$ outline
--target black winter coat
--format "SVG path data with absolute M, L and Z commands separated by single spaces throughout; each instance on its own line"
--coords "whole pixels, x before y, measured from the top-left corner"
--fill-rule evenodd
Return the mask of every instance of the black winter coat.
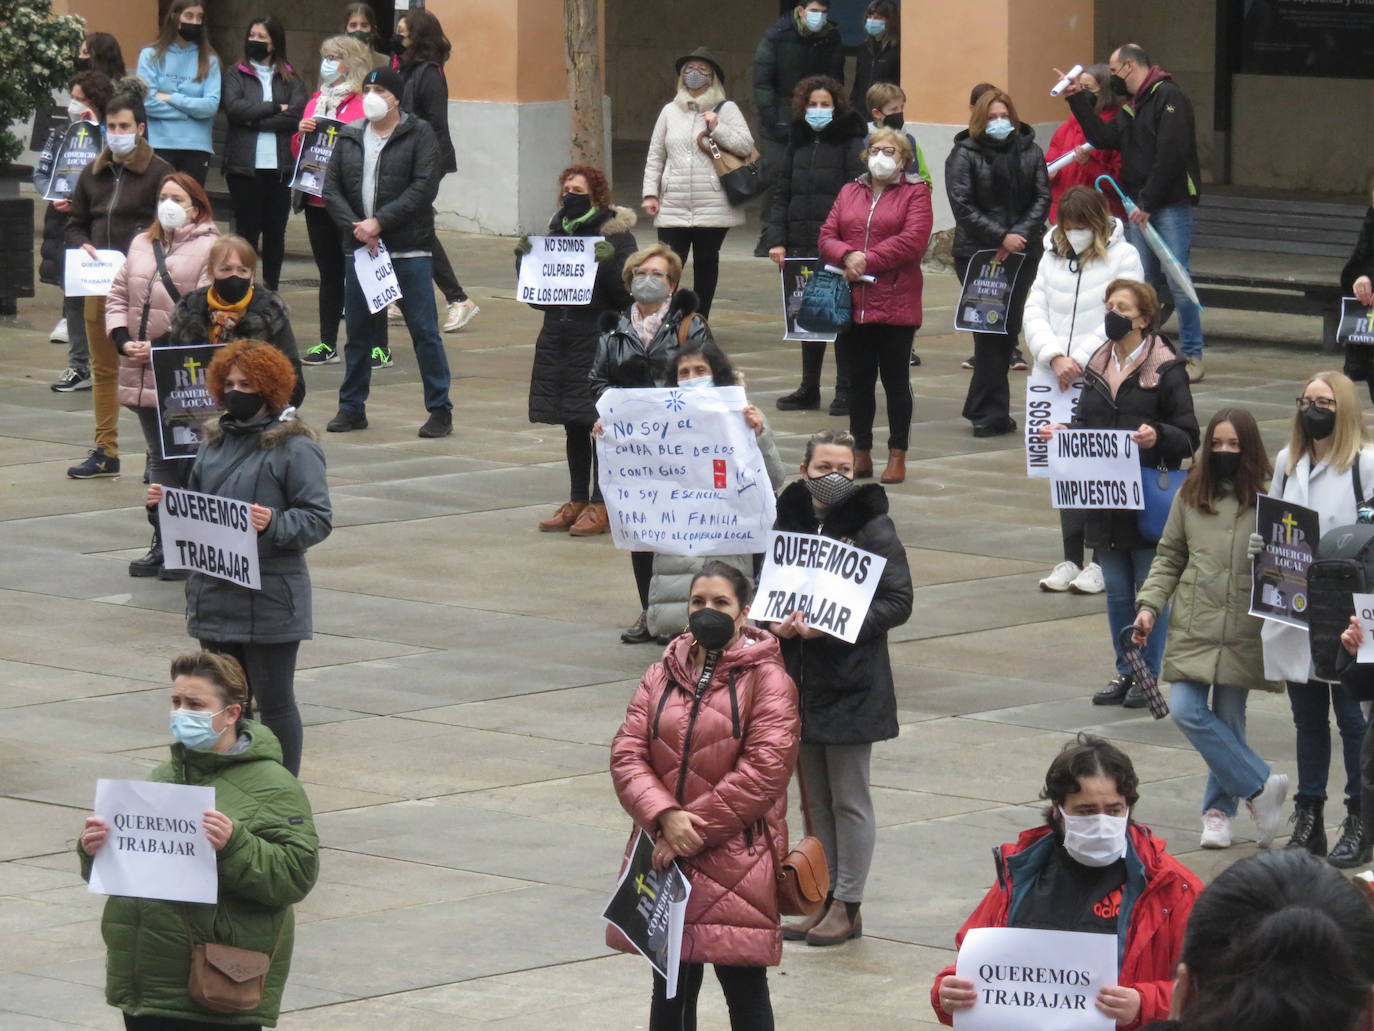
M 784 662 L 799 691 L 803 742 L 851 746 L 885 740 L 899 735 L 895 689 L 887 643 L 888 631 L 907 622 L 912 612 L 913 590 L 906 554 L 888 512 L 887 492 L 877 483 L 862 485 L 851 498 L 827 512 L 823 520 L 816 515 L 806 484 L 798 480 L 784 489 L 778 499 L 775 530 L 818 534 L 843 541 L 888 559 L 856 643 L 850 644 L 829 636 L 807 640 L 797 637 L 779 640 Z
M 956 222 L 956 236 L 952 254 L 959 258 L 968 258 L 979 250 L 1000 248 L 1005 234 L 1014 233 L 1027 238 L 1026 253 L 1033 256 L 1043 250 L 1044 223 L 1050 207 L 1051 197 L 1044 154 L 1035 142 L 1033 129 L 1023 122 L 1018 131 L 1000 143 L 985 136 L 972 139 L 966 129 L 955 136 L 955 144 L 945 164 L 946 191 Z M 997 159 L 1012 153 L 1021 191 L 1014 195 L 1005 177 L 997 171 Z
M 895 41 L 884 47 L 871 38 L 857 49 L 855 81 L 851 93 L 851 106 L 855 111 L 867 114 L 869 110 L 866 100 L 867 91 L 874 84 L 880 82 L 900 84 L 900 45 Z
M 255 283 L 246 311 L 230 332 L 232 340 L 246 339 L 261 340 L 272 344 L 290 360 L 295 370 L 297 383 L 290 400 L 290 404 L 298 406 L 304 401 L 305 387 L 298 350 L 286 306 L 280 296 L 259 283 Z M 206 343 L 211 322 L 208 293 L 211 288 L 207 286 L 183 295 L 173 312 L 170 328 L 161 346 L 192 346 Z
M 628 307 L 620 313 L 604 312 L 600 320 L 601 333 L 589 378 L 590 395 L 594 403 L 608 387 L 635 388 L 663 387 L 667 385 L 679 347 L 679 328 L 685 319 L 691 319 L 686 338 L 692 343 L 714 339 L 705 319 L 693 316 L 698 307 L 697 294 L 680 288 L 673 297 L 669 311 L 652 340 L 646 346 L 634 328 Z
M 544 312 L 544 323 L 536 340 L 529 394 L 529 421 L 537 423 L 565 424 L 570 423 L 593 424 L 597 417 L 594 402 L 585 385 L 596 356 L 602 315 L 624 310 L 633 302 L 621 279 L 625 260 L 638 248 L 631 230 L 638 218 L 629 208 L 615 207 L 600 210 L 578 228 L 578 236 L 603 236 L 615 249 L 615 257 L 599 265 L 591 302 L 581 306 L 539 306 Z M 560 213 L 554 215 L 546 235 L 567 235 L 562 226 Z
M 431 249 L 434 232 L 433 206 L 441 176 L 438 145 L 429 124 L 413 116 L 403 115 L 379 157 L 373 214 L 381 225 L 383 242 L 391 253 Z M 358 245 L 353 235 L 353 223 L 366 219 L 362 198 L 365 121 L 343 127 L 328 165 L 324 193 L 325 206 L 339 230 L 346 254 L 351 255 Z
M 65 271 L 65 232 L 68 216 L 56 209 L 50 201 L 45 211 L 40 252 L 39 278 L 41 282 L 60 287 L 64 287 Z
M 277 71 L 271 80 L 273 100 L 269 102 L 262 99 L 262 83 L 250 66 L 241 63 L 224 70 L 221 105 L 228 119 L 223 169 L 226 174 L 252 175 L 256 173 L 257 136 L 263 131 L 276 134 L 277 168 L 289 181 L 294 165 L 291 144 L 292 135 L 296 132 L 306 105 L 305 83 L 295 74 L 288 81 Z M 284 103 L 288 109 L 280 110 Z
M 1159 468 L 1176 469 L 1196 451 L 1201 437 L 1185 366 L 1165 337 L 1156 336 L 1142 363 L 1122 382 L 1114 399 L 1103 375 L 1113 344 L 1108 340 L 1089 360 L 1084 371 L 1084 384 L 1072 428 L 1137 430 L 1143 423 L 1154 427 L 1158 438 L 1154 448 L 1139 451 L 1140 464 L 1145 471 Z M 1138 510 L 1094 510 L 1086 512 L 1085 544 L 1092 548 L 1136 549 L 1156 546 L 1138 532 Z
M 754 96 L 763 137 L 782 143 L 788 139 L 792 93 L 798 81 L 805 77 L 816 75 L 830 76 L 842 84 L 844 80 L 844 57 L 840 30 L 834 22 L 828 22 L 824 29 L 815 35 L 804 36 L 798 31 L 794 9 L 790 9 L 766 30 L 755 50 L 753 73 Z
M 399 66 L 399 71 L 405 83 L 401 104 L 402 110 L 428 123 L 434 132 L 439 149 L 441 173 L 449 173 L 457 170 L 455 149 L 451 139 L 448 118 L 448 89 L 442 68 L 435 62 L 417 61 Z
M 867 132 L 867 123 L 852 110 L 817 133 L 802 119 L 793 121 L 787 154 L 779 170 L 765 240 L 767 247 L 785 246 L 790 256 L 816 256 L 819 232 L 842 186 L 858 178 L 866 170 L 860 159 L 861 142 Z
M 1355 281 L 1362 276 L 1367 276 L 1374 280 L 1374 206 L 1367 210 L 1355 248 L 1341 273 L 1341 286 L 1345 296 L 1353 295 Z M 1374 382 L 1374 349 L 1366 345 L 1353 344 L 1345 347 L 1344 373 L 1353 380 Z M 44 258 L 47 254 L 47 222 L 45 221 Z M 43 282 L 50 282 L 44 277 Z

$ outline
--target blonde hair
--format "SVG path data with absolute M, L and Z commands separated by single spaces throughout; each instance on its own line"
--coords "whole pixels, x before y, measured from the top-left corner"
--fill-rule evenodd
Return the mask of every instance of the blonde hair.
M 1331 390 L 1336 403 L 1336 419 L 1326 460 L 1334 471 L 1344 474 L 1358 460 L 1361 449 L 1369 441 L 1364 427 L 1360 402 L 1353 381 L 1339 371 L 1327 370 L 1312 375 L 1304 384 L 1304 392 L 1312 382 L 1323 381 Z M 1304 429 L 1300 411 L 1295 411 L 1288 449 L 1286 475 L 1292 475 L 1300 458 L 1312 451 L 1313 441 Z
M 669 281 L 675 286 L 680 283 L 683 269 L 682 259 L 665 243 L 656 243 L 631 254 L 626 260 L 622 272 L 622 278 L 627 291 L 631 288 L 634 275 L 643 263 L 655 257 L 664 259 L 668 266 Z
M 898 164 L 899 169 L 909 164 L 913 159 L 913 153 L 910 142 L 905 133 L 886 127 L 880 127 L 872 132 L 868 137 L 865 143 L 862 154 L 863 163 L 867 166 L 870 149 L 875 145 L 886 142 L 894 146 L 899 152 L 901 159 Z
M 249 241 L 243 237 L 235 234 L 223 234 L 213 243 L 208 254 L 206 268 L 210 278 L 214 279 L 214 271 L 225 258 L 231 253 L 238 257 L 255 277 L 258 264 L 258 254 Z
M 369 49 L 362 42 L 348 35 L 336 35 L 326 39 L 320 46 L 320 56 L 325 57 L 332 57 L 339 60 L 351 92 L 360 94 L 363 77 L 373 68 Z
M 904 103 L 907 97 L 899 85 L 887 82 L 878 82 L 870 86 L 865 95 L 865 102 L 870 113 L 874 110 L 880 110 L 894 99 L 901 99 Z
M 1062 226 L 1067 219 L 1078 227 L 1090 229 L 1093 234 L 1093 242 L 1085 252 L 1076 255 L 1081 265 L 1091 261 L 1106 260 L 1107 248 L 1113 229 L 1113 220 L 1105 198 L 1094 189 L 1081 185 L 1074 185 L 1064 192 L 1060 199 L 1058 210 L 1058 221 L 1052 230 L 1051 239 L 1054 250 L 1060 257 L 1067 258 L 1075 254 Z

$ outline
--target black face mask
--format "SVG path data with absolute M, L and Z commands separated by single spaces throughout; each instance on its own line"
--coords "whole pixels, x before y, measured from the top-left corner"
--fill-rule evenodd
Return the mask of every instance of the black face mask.
M 1241 456 L 1239 452 L 1212 451 L 1211 456 L 1211 465 L 1217 479 L 1233 479 L 1239 469 Z
M 1301 423 L 1308 436 L 1313 440 L 1324 440 L 1333 433 L 1335 428 L 1336 414 L 1334 410 L 1324 409 L 1313 406 L 1300 413 Z
M 247 277 L 235 276 L 228 276 L 215 279 L 213 288 L 216 295 L 220 300 L 230 305 L 236 305 L 246 296 L 251 286 L 251 279 Z
M 888 128 L 899 131 L 903 129 L 905 123 L 904 112 L 901 111 L 884 116 L 882 120 L 882 125 Z
M 347 35 L 370 47 L 373 43 L 374 37 L 372 31 L 357 30 L 347 33 Z
M 734 619 L 727 614 L 715 609 L 703 608 L 691 613 L 689 620 L 689 629 L 698 644 L 708 651 L 717 651 L 725 647 L 734 636 L 736 631 Z
M 1118 341 L 1127 336 L 1134 328 L 1132 319 L 1115 311 L 1107 311 L 1104 320 L 1104 329 L 1109 340 Z
M 203 37 L 204 28 L 202 24 L 196 24 L 181 22 L 178 27 L 178 33 L 181 39 L 188 43 L 195 44 L 199 44 Z
M 400 55 L 405 49 L 404 41 L 405 37 L 399 33 L 393 33 L 390 39 L 390 52 L 394 55 Z
M 1109 85 L 1112 92 L 1121 97 L 1129 97 L 1131 93 L 1125 79 L 1119 75 L 1113 74 L 1109 80 Z
M 92 59 L 88 57 L 77 57 L 75 64 L 75 70 L 79 72 L 91 70 L 92 66 Z
M 590 195 L 571 193 L 562 195 L 562 211 L 564 216 L 570 220 L 579 218 L 587 214 L 592 208 Z
M 249 420 L 257 414 L 263 407 L 263 398 L 261 394 L 254 392 L 247 392 L 236 390 L 227 390 L 223 396 L 223 403 L 227 414 L 232 420 L 241 422 Z
M 265 64 L 269 56 L 268 45 L 265 41 L 250 40 L 246 42 L 244 50 L 248 60 L 261 64 Z

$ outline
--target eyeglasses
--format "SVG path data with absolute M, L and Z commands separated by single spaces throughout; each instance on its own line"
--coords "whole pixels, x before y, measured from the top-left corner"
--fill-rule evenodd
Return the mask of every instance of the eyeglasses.
M 883 155 L 894 158 L 897 154 L 897 148 L 889 146 L 877 146 L 870 148 L 868 152 L 870 156 L 876 156 Z
M 661 279 L 668 279 L 666 273 L 658 270 L 645 268 L 641 268 L 635 269 L 633 274 L 637 276 L 646 276 Z
M 1306 411 L 1313 406 L 1325 411 L 1332 411 L 1336 409 L 1337 403 L 1334 398 L 1308 398 L 1304 396 L 1296 398 L 1297 409 L 1301 412 Z

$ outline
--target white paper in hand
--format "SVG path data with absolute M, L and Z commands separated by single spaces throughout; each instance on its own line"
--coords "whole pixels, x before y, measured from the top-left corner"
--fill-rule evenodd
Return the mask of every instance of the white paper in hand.
M 152 782 L 99 779 L 93 812 L 111 827 L 106 841 L 94 857 L 88 888 L 91 893 L 198 903 L 216 903 L 218 894 L 216 854 L 204 832 L 203 813 L 215 808 L 215 791 L 211 787 Z
M 1115 1022 L 1095 1006 L 1100 988 L 1117 984 L 1117 935 L 1011 928 L 977 928 L 968 932 L 959 950 L 955 975 L 973 982 L 979 996 L 971 1007 L 954 1013 L 955 1031 L 1114 1031 Z
M 369 309 L 370 314 L 376 314 L 395 301 L 401 299 L 402 295 L 391 258 L 384 244 L 379 240 L 376 255 L 371 254 L 366 246 L 357 248 L 354 252 L 355 271 Z
M 105 296 L 110 292 L 115 277 L 125 260 L 125 255 L 117 250 L 97 250 L 94 259 L 84 249 L 76 248 L 65 251 L 64 279 L 66 296 Z
M 1366 594 L 1354 593 L 1352 597 L 1356 615 L 1360 623 L 1361 635 L 1361 642 L 1356 659 L 1357 663 L 1374 663 L 1374 594 Z

